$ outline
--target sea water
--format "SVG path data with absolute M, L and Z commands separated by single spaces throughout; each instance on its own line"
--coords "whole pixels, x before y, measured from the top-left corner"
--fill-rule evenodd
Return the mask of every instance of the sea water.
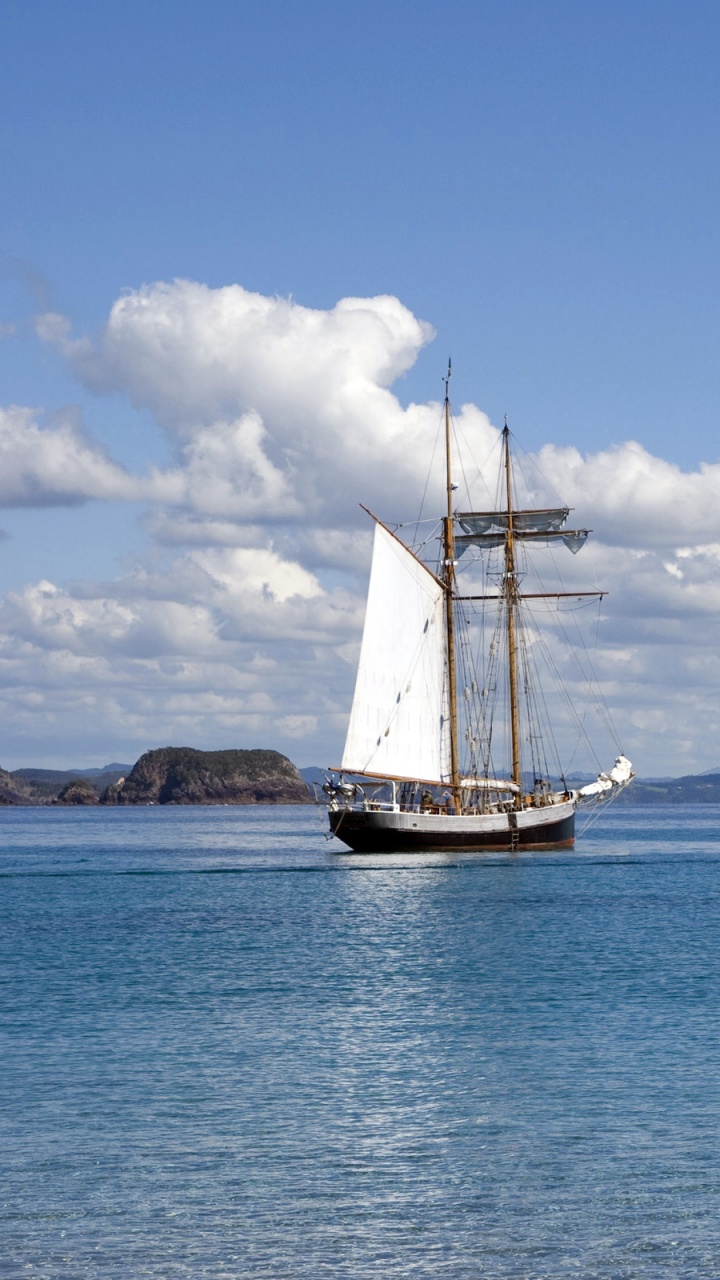
M 1 1178 L 0 1276 L 63 1280 L 197 1277 L 296 1280 L 445 1277 L 449 1280 L 714 1277 L 720 1275 L 720 808 L 612 809 L 569 851 L 552 854 L 397 857 L 356 857 L 325 841 L 321 815 L 313 807 L 259 808 L 28 809 L 0 811 Z

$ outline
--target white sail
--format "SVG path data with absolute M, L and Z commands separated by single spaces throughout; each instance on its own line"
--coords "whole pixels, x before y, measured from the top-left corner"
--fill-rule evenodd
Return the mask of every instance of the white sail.
M 384 527 L 377 523 L 361 655 L 342 765 L 345 772 L 368 772 L 393 777 L 444 781 L 450 774 L 450 729 L 447 705 L 445 590 L 428 570 Z

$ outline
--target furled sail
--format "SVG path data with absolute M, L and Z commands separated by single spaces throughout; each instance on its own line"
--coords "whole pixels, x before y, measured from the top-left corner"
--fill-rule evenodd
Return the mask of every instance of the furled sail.
M 569 530 L 565 528 L 570 509 L 564 508 L 518 511 L 512 513 L 513 533 L 516 540 L 546 547 L 560 541 L 575 554 L 582 547 L 588 536 L 588 530 Z M 459 557 L 470 545 L 489 550 L 503 546 L 508 528 L 509 517 L 507 511 L 458 513 L 456 518 L 463 532 L 455 537 L 455 550 Z
M 521 533 L 515 535 L 517 541 L 530 541 L 537 546 L 549 546 L 561 541 L 574 555 L 582 548 L 589 534 L 589 530 L 562 530 L 554 532 L 550 531 L 546 533 Z M 455 552 L 460 557 L 469 546 L 474 546 L 487 550 L 504 546 L 506 534 L 493 533 L 485 535 L 458 535 L 455 539 Z
M 358 674 L 342 764 L 343 771 L 426 780 L 446 780 L 450 771 L 450 729 L 447 705 L 445 595 L 443 587 L 410 551 L 381 524 L 376 524 L 372 566 Z
M 519 510 L 513 512 L 513 529 L 515 533 L 540 533 L 559 530 L 565 526 L 570 510 L 567 506 L 557 509 Z M 506 531 L 508 527 L 508 514 L 505 510 L 494 512 L 477 512 L 457 513 L 456 518 L 464 532 L 469 535 L 484 535 Z
M 634 776 L 631 763 L 622 753 L 616 759 L 615 764 L 609 772 L 600 773 L 597 780 L 579 789 L 577 793 L 577 797 L 584 798 L 593 797 L 611 791 L 613 787 L 621 788 L 627 785 Z

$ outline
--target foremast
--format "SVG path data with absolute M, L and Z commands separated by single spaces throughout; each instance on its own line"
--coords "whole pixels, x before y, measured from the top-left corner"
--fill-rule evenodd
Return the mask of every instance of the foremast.
M 455 543 L 453 497 L 451 433 L 449 390 L 452 364 L 449 360 L 445 384 L 444 416 L 445 420 L 446 485 L 447 506 L 443 524 L 443 581 L 445 586 L 450 730 L 451 782 L 456 812 L 462 812 L 462 794 L 459 771 L 457 708 L 457 680 L 455 646 L 454 603 L 456 591 L 455 570 Z M 507 520 L 504 553 L 503 593 L 505 602 L 508 649 L 508 673 L 512 762 L 512 779 L 518 789 L 516 795 L 521 795 L 522 777 L 520 746 L 521 741 L 517 671 L 516 611 L 518 600 L 518 589 L 515 562 L 515 542 L 513 516 L 513 494 L 509 428 L 506 421 L 502 432 L 507 511 Z

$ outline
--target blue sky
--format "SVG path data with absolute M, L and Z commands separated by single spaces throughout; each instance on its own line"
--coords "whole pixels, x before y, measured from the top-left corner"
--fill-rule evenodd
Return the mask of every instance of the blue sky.
M 719 10 L 712 4 L 449 3 L 334 4 L 242 3 L 38 3 L 6 4 L 3 37 L 3 186 L 3 305 L 12 316 L 38 309 L 26 282 L 83 330 L 98 328 L 120 289 L 180 275 L 218 286 L 235 280 L 266 294 L 294 295 L 307 306 L 327 307 L 346 294 L 392 293 L 433 324 L 469 392 L 495 416 L 507 411 L 528 431 L 565 440 L 636 437 L 689 464 L 715 457 L 718 172 L 717 150 Z M 15 373 L 18 397 L 33 403 L 58 376 L 27 355 Z M 412 392 L 435 393 L 439 353 L 433 347 L 416 371 Z M 678 416 L 694 424 L 678 447 Z
M 187 465 L 188 437 L 180 431 L 177 406 L 114 365 L 92 373 L 65 342 L 38 335 L 37 316 L 54 312 L 100 353 L 110 311 L 124 293 L 182 278 L 218 290 L 232 286 L 325 314 L 344 298 L 389 295 L 436 331 L 391 384 L 400 406 L 437 400 L 447 355 L 453 355 L 455 404 L 475 404 L 497 425 L 505 413 L 526 449 L 575 447 L 587 458 L 634 440 L 645 450 L 643 511 L 658 524 L 674 489 L 660 463 L 700 478 L 689 504 L 712 512 L 718 479 L 700 468 L 718 463 L 718 54 L 720 11 L 714 4 L 537 2 L 231 3 L 8 0 L 1 15 L 0 144 L 2 151 L 0 310 L 0 406 L 24 405 L 50 434 L 72 413 L 75 430 L 132 477 Z M 298 707 L 293 742 L 275 727 L 272 687 L 256 684 L 254 718 L 213 712 L 217 671 L 207 669 L 202 715 L 174 720 L 130 710 L 121 688 L 104 685 L 92 664 L 108 658 L 81 638 L 59 640 L 10 600 L 0 686 L 7 691 L 5 765 L 128 756 L 177 732 L 199 745 L 277 745 L 305 764 L 337 754 L 352 668 L 332 675 L 332 706 L 303 737 L 309 706 Z M 158 496 L 113 480 L 57 484 L 33 469 L 16 423 L 9 432 L 0 550 L 0 591 L 18 599 L 42 579 L 76 598 L 131 599 L 137 572 L 175 574 L 178 563 L 157 531 Z M 612 642 L 643 668 L 642 691 L 629 684 L 615 707 L 645 771 L 682 772 L 657 736 L 679 729 L 688 768 L 720 763 L 720 726 L 703 723 L 702 743 L 668 703 L 662 731 L 651 717 L 653 672 L 682 671 L 699 705 L 714 697 L 714 597 L 720 529 L 681 531 L 658 550 L 657 589 L 645 618 L 630 622 L 621 584 L 616 595 L 628 628 Z M 68 645 L 97 695 L 91 732 L 79 709 L 62 743 L 63 644 Z M 708 646 L 679 659 L 674 630 L 686 614 L 689 562 L 706 574 L 690 606 L 701 611 Z M 57 683 L 31 713 L 37 678 L 21 644 L 58 659 Z M 291 558 L 330 592 L 334 571 L 308 558 L 296 529 Z M 169 660 L 158 640 L 157 662 L 200 661 L 192 649 Z M 663 614 L 664 638 L 648 637 L 648 617 Z M 311 677 L 301 663 L 296 680 L 313 690 L 323 663 Z M 350 608 L 344 645 L 357 638 L 358 616 Z M 285 546 L 267 522 L 263 545 Z M 121 686 L 133 688 L 133 652 Z M 617 539 L 609 525 L 598 530 L 607 546 Z M 240 395 L 238 413 L 254 407 Z

